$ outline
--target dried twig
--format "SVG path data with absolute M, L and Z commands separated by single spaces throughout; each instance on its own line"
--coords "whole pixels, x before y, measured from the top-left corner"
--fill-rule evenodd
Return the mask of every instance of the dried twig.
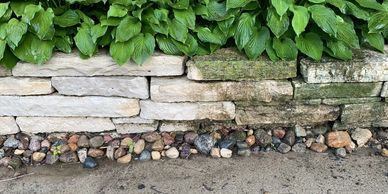
M 36 173 L 30 173 L 22 175 L 16 177 L 5 179 L 0 180 L 0 183 L 14 180 L 28 176 L 35 174 Z

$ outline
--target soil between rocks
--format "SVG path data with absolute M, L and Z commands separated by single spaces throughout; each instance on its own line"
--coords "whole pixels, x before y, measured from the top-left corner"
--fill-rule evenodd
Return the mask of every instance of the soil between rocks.
M 275 152 L 263 153 L 249 157 L 234 157 L 230 159 L 215 159 L 202 156 L 194 156 L 190 160 L 178 159 L 169 159 L 158 161 L 149 161 L 145 162 L 135 161 L 125 165 L 106 160 L 98 160 L 99 167 L 92 170 L 83 169 L 81 164 L 60 164 L 30 167 L 26 168 L 27 173 L 35 173 L 15 180 L 0 182 L 0 194 L 21 193 L 144 193 L 262 193 L 266 192 L 273 193 L 339 193 L 343 194 L 352 193 L 388 193 L 388 159 L 381 156 L 374 155 L 370 149 L 365 148 L 348 155 L 345 159 L 340 159 L 329 153 L 316 153 L 309 151 L 305 153 L 298 153 L 292 152 L 285 154 Z M 0 168 L 0 181 L 9 178 L 13 177 L 14 172 L 6 168 Z

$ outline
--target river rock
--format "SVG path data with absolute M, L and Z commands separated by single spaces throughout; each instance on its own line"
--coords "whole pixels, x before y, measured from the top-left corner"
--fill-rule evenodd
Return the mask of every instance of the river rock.
M 285 135 L 283 139 L 283 142 L 289 145 L 289 146 L 293 146 L 295 144 L 296 138 L 295 132 L 292 130 L 288 130 Z
M 345 148 L 337 148 L 335 151 L 335 155 L 339 157 L 344 158 L 346 157 L 346 152 L 347 152 Z
M 326 144 L 330 147 L 335 148 L 339 148 L 344 147 L 348 145 L 352 142 L 350 137 L 348 133 L 345 131 L 335 131 L 327 133 L 326 138 Z
M 310 149 L 316 152 L 321 153 L 325 152 L 328 148 L 325 144 L 319 143 L 312 143 L 310 147 Z
M 237 140 L 229 139 L 226 139 L 222 140 L 219 144 L 219 146 L 222 150 L 222 148 L 233 149 L 234 145 L 235 147 L 236 141 Z
M 5 141 L 3 146 L 9 148 L 17 148 L 19 145 L 20 141 L 14 138 L 16 137 L 13 136 L 11 136 Z
M 214 145 L 215 143 L 211 135 L 207 134 L 202 134 L 204 135 L 200 135 L 195 139 L 194 144 L 195 145 L 197 150 L 201 153 L 205 155 L 208 155 L 210 153 L 211 149 Z
M 142 137 L 145 141 L 152 143 L 156 141 L 157 140 L 161 139 L 161 136 L 156 132 L 148 132 L 150 133 L 143 134 Z
M 164 144 L 162 139 L 159 139 L 155 141 L 152 145 L 152 150 L 157 151 L 162 151 L 164 148 Z
M 162 138 L 164 145 L 170 145 L 174 143 L 175 141 L 174 137 L 173 137 L 168 133 L 163 133 L 162 136 Z
M 101 136 L 96 136 L 92 138 L 89 140 L 89 142 L 91 147 L 93 148 L 97 148 L 101 147 L 104 143 L 104 138 Z
M 79 138 L 77 143 L 78 147 L 83 148 L 89 148 L 90 144 L 89 143 L 89 138 L 85 135 L 81 135 Z
M 305 137 L 307 134 L 305 128 L 299 125 L 295 125 L 294 128 L 295 133 L 296 137 Z
M 195 139 L 198 137 L 198 134 L 194 132 L 189 132 L 185 134 L 184 137 L 185 142 L 190 144 L 194 144 Z
M 286 132 L 284 129 L 280 128 L 277 128 L 272 130 L 272 135 L 280 139 L 281 139 L 285 136 Z
M 179 152 L 176 147 L 172 147 L 165 152 L 165 153 L 168 158 L 175 159 L 179 157 Z
M 87 152 L 89 151 L 85 148 L 78 150 L 77 153 L 79 159 L 81 163 L 83 163 L 87 157 Z
M 250 135 L 246 137 L 248 138 L 245 139 L 245 142 L 249 145 L 247 146 L 251 146 L 255 144 L 256 140 L 255 136 L 254 135 Z
M 87 157 L 84 162 L 83 164 L 83 168 L 89 169 L 93 169 L 93 168 L 97 167 L 97 163 L 93 158 L 89 157 Z
M 321 134 L 319 134 L 315 141 L 317 143 L 323 143 L 321 144 L 325 143 L 325 137 Z
M 193 150 L 198 151 L 195 149 L 191 149 L 190 145 L 188 143 L 184 143 L 182 146 L 181 152 L 180 153 L 180 157 L 184 159 L 188 159 L 189 157 L 193 152 Z
M 354 141 L 355 140 L 359 148 L 365 145 L 369 140 L 372 136 L 372 134 L 370 130 L 361 128 L 357 128 L 352 132 L 351 137 Z
M 285 143 L 281 143 L 278 147 L 277 149 L 279 152 L 284 154 L 289 152 L 291 150 L 291 146 L 289 146 L 289 145 Z
M 76 134 L 72 135 L 69 137 L 69 138 L 67 142 L 69 143 L 73 143 L 77 144 L 79 140 L 80 136 Z
M 37 162 L 39 162 L 43 161 L 43 160 L 46 156 L 46 154 L 41 152 L 34 152 L 32 156 L 32 161 Z
M 237 141 L 245 141 L 246 137 L 246 132 L 238 130 L 239 131 L 236 131 L 230 134 L 230 139 L 233 139 Z
M 127 152 L 123 147 L 119 147 L 114 153 L 114 159 L 117 159 L 122 157 L 127 154 Z
M 115 151 L 115 148 L 112 146 L 108 146 L 106 150 L 106 154 L 105 154 L 108 159 L 110 160 L 114 160 L 115 159 L 114 155 Z
M 140 161 L 146 161 L 151 160 L 151 153 L 147 150 L 143 150 L 140 155 L 139 158 Z
M 241 148 L 243 149 L 238 149 L 237 154 L 240 156 L 249 157 L 251 154 L 251 150 L 248 148 Z
M 388 157 L 388 149 L 383 148 L 381 151 L 381 155 L 385 157 Z
M 129 154 L 126 155 L 121 157 L 117 159 L 117 162 L 122 164 L 126 164 L 130 162 L 131 162 L 132 158 L 133 157 Z
M 26 150 L 17 149 L 15 150 L 14 151 L 14 155 L 22 155 L 25 151 Z
M 59 156 L 58 155 L 54 155 L 50 150 L 49 153 L 48 151 L 45 159 L 45 163 L 50 165 L 55 163 L 59 160 Z
M 51 143 L 47 140 L 46 139 L 42 141 L 41 144 L 41 148 L 50 148 L 51 147 Z
M 161 155 L 159 151 L 152 151 L 151 154 L 152 160 L 160 160 L 161 159 Z
M 59 159 L 61 162 L 66 163 L 73 163 L 78 161 L 78 158 L 76 153 L 74 152 L 65 152 L 67 153 L 62 153 Z
M 221 157 L 220 153 L 220 149 L 218 148 L 212 148 L 210 153 L 211 157 L 216 158 L 220 158 Z
M 224 158 L 231 158 L 232 156 L 232 150 L 226 148 L 222 148 L 220 151 L 220 155 Z
M 308 147 L 303 143 L 297 143 L 292 146 L 292 151 L 300 153 L 302 153 L 306 151 L 306 147 Z
M 139 154 L 144 150 L 145 146 L 145 141 L 142 139 L 140 139 L 135 143 L 134 148 L 134 152 L 135 154 Z
M 88 156 L 95 158 L 101 158 L 105 156 L 105 152 L 102 150 L 94 148 L 90 148 L 88 152 Z
M 123 147 L 128 148 L 129 146 L 129 145 L 133 144 L 133 142 L 132 138 L 128 137 L 125 137 L 125 138 L 121 140 L 120 146 Z
M 256 141 L 260 146 L 264 147 L 270 144 L 271 144 L 272 140 L 271 134 L 270 136 L 266 131 L 262 129 L 259 129 L 254 132 L 255 139 L 256 137 Z

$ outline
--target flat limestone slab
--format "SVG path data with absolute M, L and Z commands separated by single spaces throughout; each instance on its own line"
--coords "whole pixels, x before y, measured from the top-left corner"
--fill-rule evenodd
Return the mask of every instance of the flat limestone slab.
M 120 77 L 52 77 L 52 83 L 53 87 L 57 90 L 59 94 L 67 95 L 84 96 L 115 96 L 133 98 L 147 99 L 149 96 L 148 80 L 144 77 L 124 77 L 118 76 Z
M 11 71 L 6 69 L 0 65 L 0 77 L 7 76 L 8 76 L 12 75 Z
M 121 134 L 144 133 L 151 132 L 157 130 L 159 122 L 154 120 L 144 119 L 143 119 L 139 117 L 131 117 L 129 118 L 112 118 L 112 120 L 116 127 L 116 131 Z
M 144 76 L 171 76 L 182 75 L 184 72 L 184 57 L 167 55 L 156 53 L 141 65 L 138 65 L 132 62 L 121 66 L 117 65 L 109 55 L 105 52 L 101 52 L 94 56 L 88 59 L 81 59 L 78 53 L 74 52 L 70 54 L 67 54 L 56 52 L 52 59 L 45 64 L 40 66 L 23 62 L 19 62 L 12 71 L 13 76 L 34 76 L 43 77 L 66 76 L 110 76 L 115 75 Z
M 290 105 L 270 106 L 241 107 L 237 107 L 236 116 L 236 123 L 239 125 L 266 125 L 271 124 L 288 126 L 296 124 L 305 125 L 303 124 L 321 123 L 329 121 L 333 121 L 337 119 L 340 114 L 340 108 L 335 106 L 319 105 L 296 105 L 288 104 Z
M 273 62 L 267 58 L 263 57 L 256 60 L 249 60 L 243 55 L 234 49 L 220 49 L 213 54 L 204 56 L 194 56 L 191 60 L 187 62 L 188 74 L 188 78 L 194 80 L 271 80 L 292 78 L 297 76 L 297 66 L 296 61 L 281 61 Z
M 270 102 L 274 100 L 281 100 L 292 99 L 293 93 L 293 87 L 289 81 L 280 81 L 270 80 L 256 81 L 234 82 L 200 82 L 189 80 L 184 77 L 179 78 L 151 78 L 151 100 L 159 102 L 187 102 L 210 101 L 257 101 Z
M 200 120 L 204 119 L 217 120 L 233 120 L 235 116 L 235 105 L 231 102 L 208 102 L 186 103 L 161 103 L 155 102 L 148 100 L 140 101 L 141 110 L 140 117 L 145 119 L 166 120 Z
M 378 102 L 382 100 L 380 97 L 370 97 L 366 98 L 334 98 L 322 99 L 322 104 L 331 105 L 338 105 L 351 104 L 368 103 L 374 102 Z
M 354 52 L 354 59 L 347 61 L 336 60 L 331 58 L 325 57 L 320 61 L 317 62 L 307 58 L 302 59 L 300 62 L 300 69 L 304 79 L 308 83 L 319 83 L 342 82 L 375 82 L 388 81 L 388 56 L 384 54 L 373 51 L 367 50 L 360 51 L 359 50 Z
M 31 133 L 41 133 L 64 132 L 97 132 L 110 131 L 115 130 L 115 126 L 109 118 L 77 118 L 47 117 L 17 117 L 16 121 L 20 128 L 22 132 Z
M 314 84 L 306 83 L 301 80 L 293 80 L 294 90 L 294 99 L 308 99 L 331 98 L 350 98 L 371 97 L 380 96 L 382 86 L 382 82 L 372 83 L 332 83 Z
M 381 96 L 384 97 L 388 97 L 388 82 L 384 82 L 384 84 L 381 92 Z
M 53 96 L 28 96 L 24 97 L 16 96 L 0 96 L 0 116 L 34 116 L 41 117 L 39 116 L 58 117 L 129 117 L 137 115 L 139 112 L 139 100 L 113 97 L 75 97 Z
M 20 131 L 18 126 L 17 125 L 14 117 L 0 117 L 0 135 L 4 135 L 15 134 L 19 132 Z
M 50 79 L 34 78 L 25 78 L 5 77 L 1 78 L 0 76 L 0 95 L 17 95 L 21 96 L 28 95 L 35 95 L 50 94 L 54 91 L 51 85 L 51 83 Z
M 357 123 L 370 123 L 371 126 L 382 127 L 388 127 L 388 103 L 384 102 L 375 102 L 375 103 L 353 104 L 348 105 L 344 105 L 342 109 L 341 119 L 341 123 L 348 125 L 354 124 L 355 126 L 360 125 Z
M 198 122 L 188 122 L 190 121 L 182 122 L 164 121 L 163 121 L 159 129 L 159 131 L 164 132 L 179 132 L 194 131 L 198 131 L 200 127 L 200 123 Z

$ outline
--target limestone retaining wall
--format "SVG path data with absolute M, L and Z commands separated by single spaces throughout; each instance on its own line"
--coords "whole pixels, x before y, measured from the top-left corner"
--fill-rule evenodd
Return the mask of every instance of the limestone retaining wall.
M 109 56 L 102 52 L 95 57 L 85 60 L 80 59 L 76 53 L 70 55 L 58 53 L 46 65 L 40 66 L 20 62 L 11 72 L 0 68 L 0 135 L 16 133 L 20 131 L 29 133 L 66 132 L 91 132 L 114 131 L 121 133 L 139 133 L 157 130 L 168 131 L 209 130 L 209 123 L 220 125 L 232 125 L 243 128 L 256 127 L 292 126 L 296 124 L 311 126 L 330 123 L 334 129 L 345 129 L 355 127 L 388 127 L 388 104 L 384 101 L 388 94 L 388 55 L 370 51 L 357 51 L 352 61 L 341 61 L 325 58 L 318 62 L 309 60 L 272 62 L 265 58 L 254 61 L 250 61 L 232 49 L 223 49 L 212 55 L 195 57 L 187 61 L 184 57 L 164 55 L 157 53 L 142 65 L 128 64 L 121 66 L 116 65 Z

